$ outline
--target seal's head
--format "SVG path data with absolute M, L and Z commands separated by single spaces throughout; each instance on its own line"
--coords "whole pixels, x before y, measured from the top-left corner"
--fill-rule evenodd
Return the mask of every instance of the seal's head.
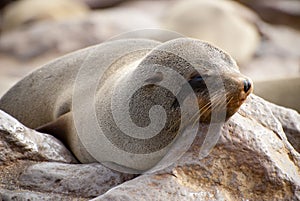
M 200 122 L 207 123 L 211 122 L 211 112 L 214 108 L 217 114 L 219 110 L 226 109 L 225 120 L 228 120 L 234 113 L 238 111 L 239 107 L 244 103 L 247 97 L 253 90 L 253 84 L 250 78 L 246 77 L 237 71 L 232 69 L 227 69 L 223 71 L 204 71 L 199 68 L 189 75 L 188 84 L 192 88 L 195 93 L 197 97 L 199 108 L 199 118 Z M 180 92 L 180 96 L 183 95 L 183 100 L 185 97 L 185 101 L 189 100 L 188 94 L 185 94 L 185 85 Z M 175 106 L 178 106 L 178 101 L 175 101 Z
M 151 76 L 146 80 L 153 89 L 153 84 L 158 85 L 166 79 L 168 80 L 169 85 L 174 85 L 178 84 L 181 86 L 175 97 L 173 96 L 173 102 L 168 102 L 169 95 L 163 92 L 159 95 L 163 98 L 166 105 L 171 104 L 172 110 L 180 110 L 180 105 L 186 103 L 189 105 L 194 104 L 193 94 L 197 99 L 199 109 L 194 115 L 203 123 L 226 121 L 230 117 L 235 113 L 244 102 L 249 94 L 253 91 L 253 84 L 251 79 L 241 74 L 235 61 L 227 54 L 221 50 L 205 42 L 192 39 L 182 38 L 167 42 L 153 50 L 141 61 L 133 74 L 135 76 L 139 76 L 142 74 L 147 74 Z M 162 72 L 161 65 L 166 69 L 172 69 L 185 78 L 184 82 L 174 78 L 168 78 Z M 215 116 L 211 115 L 214 110 Z M 147 94 L 151 93 L 148 89 Z M 222 116 L 222 110 L 224 113 Z

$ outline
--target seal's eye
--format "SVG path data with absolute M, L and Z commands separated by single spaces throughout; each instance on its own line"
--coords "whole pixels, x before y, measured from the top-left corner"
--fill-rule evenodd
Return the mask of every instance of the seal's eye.
M 199 75 L 194 78 L 192 79 L 197 82 L 202 81 L 203 81 L 203 78 Z
M 198 88 L 204 87 L 203 86 L 203 84 L 205 84 L 203 79 L 200 75 L 196 75 L 196 76 L 192 78 L 189 82 L 190 85 L 193 89 Z

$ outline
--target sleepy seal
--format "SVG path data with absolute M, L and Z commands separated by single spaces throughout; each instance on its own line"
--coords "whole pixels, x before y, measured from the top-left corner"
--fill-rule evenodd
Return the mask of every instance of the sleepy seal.
M 26 77 L 9 90 L 0 100 L 0 108 L 15 117 L 28 127 L 52 134 L 64 142 L 71 150 L 80 162 L 85 163 L 98 161 L 115 169 L 123 171 L 140 172 L 150 169 L 158 163 L 178 138 L 179 134 L 184 133 L 188 126 L 193 127 L 196 135 L 198 123 L 222 123 L 234 114 L 252 91 L 252 81 L 240 73 L 235 62 L 229 55 L 207 43 L 198 40 L 187 38 L 177 38 L 163 43 L 147 39 L 119 39 L 107 42 L 78 51 L 62 57 L 43 66 Z

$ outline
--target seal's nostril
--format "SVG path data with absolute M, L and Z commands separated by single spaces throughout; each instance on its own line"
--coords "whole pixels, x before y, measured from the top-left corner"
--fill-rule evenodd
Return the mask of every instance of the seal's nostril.
M 248 80 L 244 80 L 244 92 L 248 93 L 247 92 L 251 89 L 251 82 L 247 79 Z

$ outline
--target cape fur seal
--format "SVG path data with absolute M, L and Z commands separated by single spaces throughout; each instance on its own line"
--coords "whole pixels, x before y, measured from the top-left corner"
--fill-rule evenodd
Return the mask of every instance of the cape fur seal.
M 52 134 L 62 140 L 82 163 L 99 161 L 113 164 L 113 168 L 117 169 L 124 168 L 141 171 L 151 168 L 161 159 L 168 149 L 166 148 L 188 124 L 198 124 L 199 121 L 204 123 L 225 121 L 234 114 L 252 91 L 252 81 L 240 73 L 235 62 L 229 55 L 207 43 L 198 40 L 186 38 L 178 38 L 163 43 L 157 41 L 145 39 L 120 39 L 107 42 L 72 53 L 49 63 L 27 76 L 8 91 L 0 100 L 0 108 L 15 117 L 26 126 Z M 183 111 L 191 115 L 185 121 Z M 222 114 L 222 107 L 225 111 L 224 116 L 218 114 Z

